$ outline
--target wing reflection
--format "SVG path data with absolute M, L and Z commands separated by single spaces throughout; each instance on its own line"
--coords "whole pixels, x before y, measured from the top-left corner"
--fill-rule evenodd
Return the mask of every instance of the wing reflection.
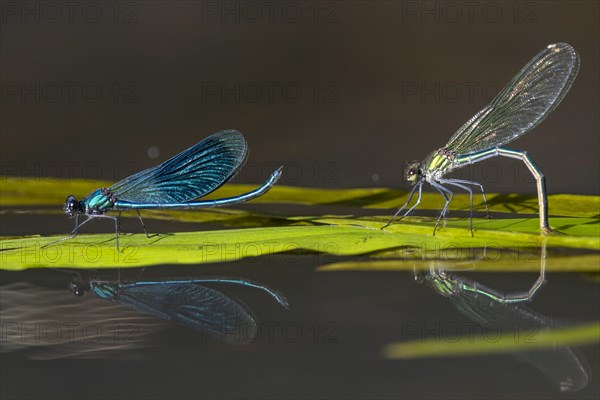
M 197 330 L 217 340 L 230 344 L 246 344 L 254 341 L 258 331 L 257 319 L 249 307 L 242 302 L 209 285 L 237 285 L 263 290 L 284 307 L 289 307 L 286 298 L 280 293 L 264 285 L 240 278 L 194 278 L 159 281 L 141 281 L 125 283 L 117 281 L 90 279 L 86 284 L 78 277 L 69 284 L 72 294 L 65 290 L 51 289 L 27 283 L 15 283 L 1 286 L 2 294 L 0 298 L 0 312 L 1 324 L 0 351 L 4 353 L 19 350 L 27 351 L 27 357 L 34 359 L 85 358 L 142 358 L 144 353 L 138 350 L 155 345 L 149 336 L 163 329 L 168 325 L 163 321 L 172 321 Z M 82 297 L 86 290 L 95 295 Z M 73 294 L 83 298 L 74 302 Z
M 285 308 L 289 307 L 287 300 L 281 293 L 264 285 L 246 279 L 238 278 L 214 277 L 212 278 L 192 278 L 157 281 L 139 281 L 130 283 L 93 279 L 89 281 L 89 290 L 99 298 L 106 299 L 136 311 L 164 320 L 174 321 L 207 334 L 218 340 L 231 344 L 248 344 L 256 338 L 258 331 L 256 318 L 248 306 L 219 290 L 204 285 L 209 284 L 222 284 L 243 286 L 263 290 Z M 75 295 L 82 294 L 82 281 L 75 280 L 70 286 Z

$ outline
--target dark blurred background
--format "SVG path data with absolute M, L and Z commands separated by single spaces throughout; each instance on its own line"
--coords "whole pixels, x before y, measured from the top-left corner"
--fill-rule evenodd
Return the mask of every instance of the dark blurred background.
M 334 188 L 380 186 L 408 188 L 402 178 L 403 162 L 421 158 L 445 144 L 455 130 L 479 110 L 540 50 L 552 42 L 570 42 L 581 55 L 581 71 L 570 92 L 548 120 L 510 146 L 529 151 L 546 175 L 549 192 L 599 194 L 600 3 L 596 1 L 306 1 L 286 2 L 256 1 L 0 1 L 0 175 L 116 180 L 160 162 L 219 130 L 234 128 L 244 132 L 251 148 L 249 161 L 236 182 L 262 183 L 279 163 L 286 167 L 282 184 Z M 407 322 L 424 323 L 426 327 L 469 322 L 443 297 L 416 282 L 409 273 L 315 272 L 316 267 L 332 260 L 311 254 L 291 262 L 285 254 L 251 261 L 203 266 L 149 268 L 143 277 L 203 274 L 207 276 L 244 276 L 283 291 L 293 305 L 289 313 L 258 294 L 253 298 L 231 291 L 252 306 L 261 321 L 299 322 L 307 334 L 301 343 L 263 342 L 243 347 L 200 342 L 198 332 L 172 325 L 143 351 L 144 359 L 120 361 L 116 359 L 30 361 L 23 352 L 2 354 L 2 398 L 198 398 L 366 398 L 427 398 L 445 396 L 453 398 L 565 398 L 534 366 L 502 356 L 391 361 L 380 358 L 383 345 L 399 340 Z M 581 274 L 554 274 L 533 308 L 552 319 L 573 323 L 598 320 L 598 282 Z M 33 303 L 14 302 L 48 321 L 73 321 L 72 307 L 54 316 L 52 304 L 60 300 L 71 277 L 63 272 L 33 270 L 2 274 L 3 301 L 11 283 L 28 282 L 31 287 L 13 286 L 13 299 L 28 293 Z M 460 175 L 484 182 L 488 191 L 534 193 L 535 187 L 526 168 L 512 160 L 492 159 Z M 42 234 L 67 232 L 73 223 L 64 217 L 14 214 L 3 215 L 4 235 L 32 233 L 31 224 Z M 538 273 L 525 276 L 521 273 L 480 275 L 484 284 L 508 290 L 523 290 Z M 568 398 L 598 398 L 598 346 L 582 348 L 592 367 L 589 386 Z M 339 344 L 312 343 L 309 330 L 315 322 L 335 322 L 339 328 Z M 544 367 L 561 369 L 565 363 L 546 363 Z M 27 321 L 33 314 L 16 315 Z M 142 274 L 131 270 L 129 279 Z
M 511 147 L 528 150 L 546 174 L 549 192 L 599 193 L 599 3 L 595 1 L 464 2 L 376 1 L 241 2 L 191 1 L 74 2 L 1 1 L 1 174 L 116 180 L 168 158 L 220 129 L 235 128 L 245 133 L 251 150 L 249 162 L 236 181 L 257 183 L 265 179 L 278 163 L 287 166 L 282 184 L 324 187 L 406 186 L 400 175 L 405 161 L 423 158 L 431 151 L 443 146 L 455 130 L 487 103 L 543 46 L 560 41 L 571 43 L 581 55 L 581 71 L 568 96 L 546 121 Z M 485 182 L 489 191 L 536 191 L 525 167 L 513 161 L 494 160 L 461 175 Z

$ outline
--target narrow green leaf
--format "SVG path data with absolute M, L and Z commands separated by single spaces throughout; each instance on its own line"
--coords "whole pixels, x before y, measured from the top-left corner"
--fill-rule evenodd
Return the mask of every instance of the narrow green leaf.
M 406 359 L 430 357 L 467 356 L 489 354 L 500 354 L 508 352 L 548 349 L 566 346 L 577 346 L 589 344 L 597 344 L 600 340 L 600 321 L 592 323 L 573 327 L 558 329 L 545 329 L 536 332 L 534 341 L 525 334 L 517 340 L 513 335 L 505 335 L 495 340 L 491 341 L 484 338 L 474 338 L 468 337 L 454 343 L 436 340 L 428 341 L 417 341 L 392 343 L 385 346 L 382 351 L 383 357 L 389 359 Z
M 0 257 L 3 269 L 12 270 L 41 267 L 79 267 L 83 268 L 128 267 L 173 263 L 203 263 L 232 261 L 250 257 L 294 251 L 329 254 L 341 256 L 356 255 L 375 255 L 403 248 L 410 248 L 420 252 L 432 249 L 477 248 L 512 248 L 518 250 L 524 247 L 538 247 L 545 242 L 549 246 L 595 248 L 600 248 L 599 238 L 552 235 L 545 237 L 539 234 L 477 230 L 473 238 L 468 229 L 449 227 L 440 230 L 436 236 L 431 235 L 431 226 L 404 224 L 394 225 L 387 230 L 380 230 L 381 223 L 369 221 L 347 220 L 343 226 L 344 219 L 298 218 L 298 224 L 311 223 L 306 225 L 175 233 L 149 239 L 142 234 L 120 236 L 120 245 L 124 254 L 116 252 L 114 234 L 80 235 L 76 238 L 45 247 L 49 243 L 64 236 L 43 237 L 3 238 L 0 242 Z
M 488 253 L 484 258 L 481 250 L 476 253 L 482 256 L 482 260 L 472 260 L 458 257 L 454 258 L 455 254 L 460 254 L 460 249 L 451 249 L 447 251 L 441 250 L 433 251 L 429 255 L 432 260 L 408 259 L 382 260 L 352 261 L 344 261 L 323 265 L 317 268 L 318 271 L 329 272 L 352 271 L 364 271 L 368 272 L 379 271 L 387 272 L 396 271 L 428 270 L 432 267 L 438 269 L 457 271 L 463 270 L 471 272 L 540 272 L 541 262 L 539 256 L 529 252 L 506 254 L 498 259 Z M 600 253 L 590 255 L 579 255 L 564 257 L 553 256 L 546 259 L 545 268 L 546 272 L 600 272 Z M 413 257 L 412 253 L 406 257 Z
M 187 232 L 165 235 L 150 240 L 143 235 L 127 235 L 120 238 L 121 253 L 115 249 L 114 234 L 84 235 L 46 247 L 42 247 L 61 237 L 30 237 L 14 239 L 4 239 L 0 241 L 0 255 L 2 269 L 17 270 L 29 268 L 51 267 L 93 268 L 136 267 L 148 265 L 181 263 L 182 264 L 195 264 L 234 261 L 245 258 L 279 253 L 296 252 L 307 254 L 319 253 L 344 256 L 364 254 L 397 246 L 396 235 L 355 227 L 317 226 L 290 226 L 292 227 L 237 229 L 219 231 Z
M 383 188 L 352 189 L 322 189 L 291 187 L 277 185 L 265 195 L 252 201 L 256 203 L 280 203 L 314 205 L 326 205 L 380 209 L 393 209 L 405 203 L 408 192 Z M 100 181 L 20 178 L 0 176 L 1 187 L 0 192 L 0 206 L 45 205 L 61 206 L 67 195 L 73 194 L 80 198 L 100 187 L 110 186 L 112 182 Z M 600 219 L 600 196 L 558 194 L 549 196 L 549 207 L 550 215 L 559 216 L 582 217 Z M 488 194 L 488 203 L 491 211 L 515 214 L 537 214 L 538 210 L 536 195 L 506 194 Z M 256 185 L 228 184 L 206 197 L 206 199 L 233 196 L 256 188 Z M 425 193 L 420 208 L 424 209 L 439 210 L 443 205 L 443 199 L 436 193 Z M 465 194 L 456 194 L 450 208 L 454 210 L 469 210 L 469 196 Z M 481 196 L 475 196 L 475 206 L 480 211 L 484 210 Z
M 470 235 L 469 218 L 448 218 L 444 226 L 440 226 L 436 235 L 432 234 L 436 218 L 422 217 L 409 217 L 382 230 L 390 215 L 363 217 L 332 215 L 277 215 L 228 208 L 190 211 L 145 211 L 143 217 L 238 227 L 270 226 L 265 228 L 221 230 L 166 234 L 154 239 L 148 239 L 143 235 L 122 235 L 120 242 L 124 253 L 116 253 L 113 234 L 97 235 L 82 234 L 75 239 L 58 243 L 48 247 L 42 247 L 64 236 L 5 238 L 0 239 L 2 269 L 20 269 L 42 267 L 79 267 L 83 268 L 126 267 L 172 263 L 196 263 L 223 262 L 284 252 L 306 252 L 336 255 L 367 255 L 373 258 L 395 258 L 407 248 L 415 253 L 427 253 L 429 249 L 468 248 L 506 248 L 520 251 L 523 246 L 539 247 L 543 244 L 552 247 L 565 247 L 594 250 L 600 250 L 600 220 L 596 217 L 554 217 L 549 220 L 558 233 L 545 236 L 540 234 L 537 216 L 487 219 L 478 217 L 473 220 L 474 236 Z M 65 193 L 86 193 L 100 186 L 106 186 L 106 182 L 32 180 L 3 177 L 2 182 L 2 204 L 36 205 L 62 201 Z M 260 197 L 261 201 L 284 201 L 303 203 L 375 206 L 383 200 L 373 198 L 394 191 L 376 189 L 324 190 L 281 187 L 272 190 L 273 196 Z M 214 196 L 228 196 L 248 190 L 249 186 L 227 185 L 229 192 L 218 191 Z M 598 197 L 580 196 L 581 204 L 592 204 Z M 55 210 L 28 210 L 23 212 L 61 212 L 59 207 Z M 586 214 L 574 206 L 575 214 Z M 570 197 L 563 197 L 561 201 L 568 203 Z M 514 211 L 524 211 L 520 204 Z M 2 212 L 22 212 L 14 209 Z

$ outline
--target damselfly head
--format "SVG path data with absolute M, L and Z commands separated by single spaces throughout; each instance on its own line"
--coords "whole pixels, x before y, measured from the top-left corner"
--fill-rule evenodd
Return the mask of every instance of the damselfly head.
M 64 206 L 64 210 L 66 214 L 70 215 L 71 217 L 78 213 L 81 213 L 82 211 L 80 202 L 72 195 L 69 195 L 66 199 Z
M 419 182 L 423 179 L 423 171 L 420 163 L 418 162 L 414 162 L 410 164 L 409 164 L 405 171 L 405 177 L 408 182 L 412 185 L 414 185 Z
M 69 288 L 74 295 L 78 297 L 82 297 L 83 296 L 85 292 L 85 288 L 83 284 L 80 280 L 74 280 L 69 283 Z

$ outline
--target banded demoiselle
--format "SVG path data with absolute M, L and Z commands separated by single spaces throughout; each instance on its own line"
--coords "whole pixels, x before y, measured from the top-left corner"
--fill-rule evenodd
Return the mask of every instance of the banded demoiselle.
M 410 203 L 417 188 L 419 193 L 415 204 L 400 217 L 409 215 L 421 201 L 423 183 L 427 182 L 443 196 L 445 204 L 435 224 L 434 235 L 441 219 L 446 213 L 454 194 L 447 186 L 452 186 L 467 191 L 470 197 L 470 228 L 473 235 L 472 221 L 473 215 L 473 192 L 469 185 L 477 187 L 481 190 L 488 215 L 489 211 L 482 183 L 459 179 L 444 178 L 450 171 L 497 156 L 505 157 L 521 160 L 534 176 L 537 182 L 540 228 L 543 233 L 551 232 L 548 220 L 547 198 L 544 175 L 527 152 L 499 147 L 519 138 L 542 122 L 559 104 L 571 87 L 579 68 L 579 56 L 572 46 L 566 43 L 558 43 L 549 45 L 535 56 L 528 63 L 490 103 L 458 129 L 445 146 L 433 152 L 422 162 L 412 162 L 405 171 L 405 178 L 414 186 L 406 202 L 382 229 L 390 225 L 393 221 Z
M 115 222 L 116 246 L 118 250 L 119 221 L 117 216 L 106 215 L 107 212 L 119 211 L 119 217 L 122 211 L 136 210 L 145 233 L 149 237 L 138 210 L 145 209 L 193 209 L 223 206 L 245 202 L 265 194 L 281 177 L 283 167 L 279 167 L 262 186 L 250 192 L 233 197 L 211 200 L 193 201 L 212 192 L 234 177 L 246 161 L 248 149 L 244 136 L 238 130 L 223 130 L 208 137 L 186 150 L 159 165 L 132 175 L 106 188 L 97 189 L 79 202 L 74 195 L 69 195 L 64 205 L 65 212 L 70 216 L 75 218 L 75 227 L 69 236 L 58 241 L 70 239 L 76 236 L 80 227 L 97 218 L 109 218 Z M 79 215 L 88 217 L 79 225 Z

